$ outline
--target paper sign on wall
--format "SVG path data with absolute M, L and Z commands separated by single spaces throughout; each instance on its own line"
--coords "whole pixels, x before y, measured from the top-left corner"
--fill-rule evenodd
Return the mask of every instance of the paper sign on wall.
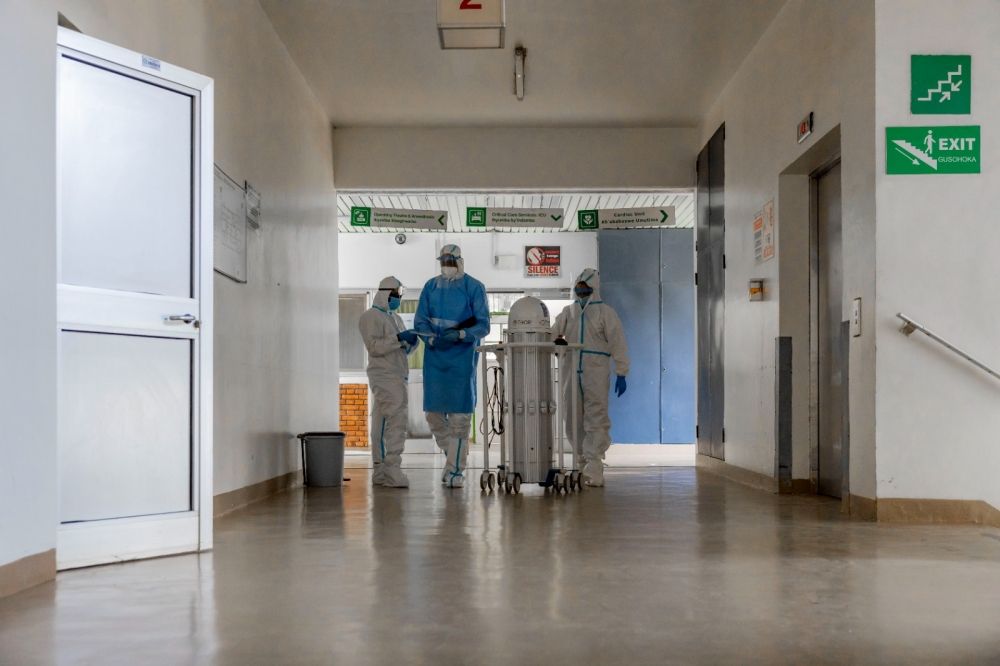
M 675 209 L 672 205 L 663 207 L 586 210 L 578 210 L 578 230 L 617 229 L 648 228 L 673 227 L 676 223 Z
M 525 277 L 559 277 L 561 265 L 561 246 L 525 246 Z
M 448 212 L 440 211 L 405 209 L 388 209 L 369 207 L 351 207 L 351 227 L 360 227 L 402 229 L 447 230 Z
M 564 208 L 481 208 L 471 207 L 467 209 L 466 227 L 513 228 L 562 228 L 564 221 Z
M 763 206 L 762 210 L 756 214 L 753 223 L 755 258 L 755 265 L 759 265 L 773 258 L 775 253 L 774 220 L 774 201 L 772 200 Z
M 214 171 L 214 270 L 241 283 L 247 282 L 247 229 L 245 191 L 216 165 Z

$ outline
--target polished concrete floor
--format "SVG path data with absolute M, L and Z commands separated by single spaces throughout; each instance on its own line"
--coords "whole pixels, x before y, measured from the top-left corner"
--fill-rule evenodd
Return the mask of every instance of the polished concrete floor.
M 412 489 L 369 488 L 367 469 L 351 469 L 352 481 L 342 489 L 294 489 L 217 520 L 214 552 L 65 572 L 56 581 L 0 601 L 0 664 L 235 664 L 882 664 L 1000 664 L 1000 530 L 973 526 L 891 526 L 852 521 L 839 515 L 839 502 L 812 497 L 778 497 L 737 485 L 691 468 L 608 469 L 606 488 L 553 497 L 534 486 L 519 496 L 485 495 L 476 488 L 445 490 L 435 469 L 411 469 Z

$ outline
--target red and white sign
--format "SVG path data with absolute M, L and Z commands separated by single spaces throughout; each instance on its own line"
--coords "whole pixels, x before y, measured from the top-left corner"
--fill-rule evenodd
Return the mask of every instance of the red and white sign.
M 450 49 L 503 48 L 505 19 L 504 0 L 438 0 L 438 29 L 442 49 Z
M 561 246 L 525 246 L 525 276 L 530 277 L 559 277 L 561 262 Z
M 439 0 L 438 7 L 438 21 L 440 27 L 446 27 L 478 25 L 501 25 L 504 21 L 504 0 Z

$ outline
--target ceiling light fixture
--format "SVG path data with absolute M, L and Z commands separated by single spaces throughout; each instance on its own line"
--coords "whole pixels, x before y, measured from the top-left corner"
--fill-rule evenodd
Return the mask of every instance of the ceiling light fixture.
M 505 0 L 438 0 L 438 27 L 441 49 L 502 49 L 504 45 L 505 21 Z
M 519 101 L 523 100 L 525 89 L 525 70 L 526 48 L 520 45 L 515 48 L 514 55 L 514 93 Z

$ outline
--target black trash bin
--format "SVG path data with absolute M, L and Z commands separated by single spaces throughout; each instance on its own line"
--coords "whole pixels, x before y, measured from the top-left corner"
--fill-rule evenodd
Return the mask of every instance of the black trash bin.
M 301 442 L 303 465 L 303 479 L 305 485 L 317 487 L 334 487 L 342 485 L 343 480 L 345 445 L 345 432 L 309 432 L 297 435 Z

